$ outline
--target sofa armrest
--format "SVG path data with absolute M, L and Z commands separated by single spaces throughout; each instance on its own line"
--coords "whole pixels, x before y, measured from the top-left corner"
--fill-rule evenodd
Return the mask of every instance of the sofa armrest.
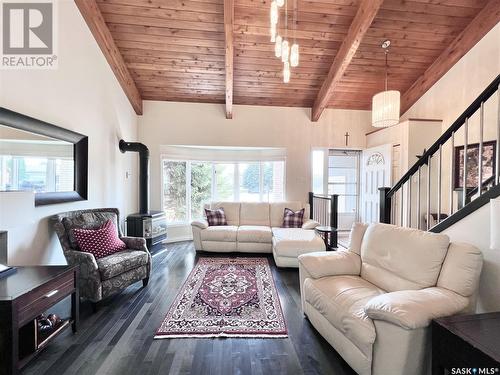
M 338 250 L 340 251 L 328 252 L 317 252 L 300 255 L 298 258 L 299 262 L 299 268 L 303 268 L 312 278 L 317 279 L 322 277 L 340 275 L 360 275 L 361 261 L 360 256 L 352 252 Z
M 432 319 L 454 315 L 460 313 L 467 307 L 469 302 L 468 298 L 462 296 L 450 290 L 437 287 L 425 288 L 427 289 L 415 290 L 397 291 L 380 295 L 369 300 L 365 306 L 365 312 L 371 319 L 378 320 L 383 320 L 399 326 L 406 329 L 415 329 L 429 326 Z
M 197 227 L 201 229 L 205 229 L 209 226 L 207 221 L 205 220 L 196 220 L 192 222 L 191 221 L 191 225 Z
M 100 280 L 100 275 L 98 270 L 98 266 L 95 258 L 93 254 L 86 252 L 74 250 L 65 251 L 65 257 L 69 265 L 79 265 L 79 274 L 81 278 L 87 279 L 92 278 L 96 278 Z
M 145 238 L 139 237 L 135 237 L 123 236 L 125 237 L 121 237 L 121 239 L 127 246 L 127 248 L 133 250 L 148 251 Z
M 321 224 L 315 220 L 309 219 L 305 221 L 304 220 L 302 227 L 302 229 L 314 229 Z

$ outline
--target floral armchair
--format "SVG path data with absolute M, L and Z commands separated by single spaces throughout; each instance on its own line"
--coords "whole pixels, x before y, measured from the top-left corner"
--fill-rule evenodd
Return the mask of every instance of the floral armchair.
M 151 268 L 152 257 L 146 246 L 145 238 L 123 236 L 119 224 L 119 210 L 115 208 L 101 208 L 60 213 L 50 217 L 61 244 L 66 259 L 69 265 L 79 265 L 79 289 L 80 295 L 94 303 L 94 309 L 99 301 L 121 290 L 134 283 L 142 280 L 144 288 L 148 284 Z M 127 249 L 99 259 L 95 258 L 93 254 L 77 250 L 78 246 L 72 230 L 78 228 L 93 229 L 99 227 L 108 220 L 112 220 L 122 241 L 127 245 Z

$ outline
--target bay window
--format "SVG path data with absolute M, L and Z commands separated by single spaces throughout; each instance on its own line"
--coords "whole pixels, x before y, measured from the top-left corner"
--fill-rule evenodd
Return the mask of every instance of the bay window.
M 162 157 L 162 206 L 167 215 L 167 219 L 170 224 L 174 223 L 183 224 L 203 217 L 203 205 L 211 201 L 233 201 L 264 202 L 283 201 L 284 197 L 285 162 L 281 160 L 277 161 L 246 161 L 232 162 L 177 160 L 171 160 Z

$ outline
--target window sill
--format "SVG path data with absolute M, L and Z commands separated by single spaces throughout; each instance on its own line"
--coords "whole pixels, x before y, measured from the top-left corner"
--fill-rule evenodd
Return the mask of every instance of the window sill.
M 170 223 L 172 224 L 167 223 L 167 228 L 174 228 L 190 226 L 190 224 L 189 222 L 185 222 L 181 223 L 179 222 L 175 222 L 177 223 Z

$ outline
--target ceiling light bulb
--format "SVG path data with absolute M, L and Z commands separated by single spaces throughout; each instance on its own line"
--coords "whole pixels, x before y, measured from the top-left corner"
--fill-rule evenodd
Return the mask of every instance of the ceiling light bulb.
M 290 56 L 290 65 L 293 67 L 297 67 L 299 64 L 299 48 L 298 44 L 294 43 L 291 47 Z
M 281 54 L 282 62 L 288 62 L 289 56 L 289 44 L 287 40 L 283 40 L 281 50 Z
M 284 64 L 283 77 L 283 81 L 284 83 L 288 83 L 290 80 L 290 67 L 289 62 L 285 62 Z
M 275 56 L 277 57 L 281 57 L 282 51 L 282 38 L 279 34 L 277 37 L 276 35 L 275 50 Z
M 271 24 L 277 24 L 278 22 L 278 6 L 275 0 L 271 2 L 270 18 Z
M 272 23 L 270 31 L 271 35 L 271 41 L 273 44 L 276 40 L 276 26 L 277 25 L 273 24 Z
M 276 0 L 277 5 L 280 7 L 282 7 L 284 4 L 284 0 Z

